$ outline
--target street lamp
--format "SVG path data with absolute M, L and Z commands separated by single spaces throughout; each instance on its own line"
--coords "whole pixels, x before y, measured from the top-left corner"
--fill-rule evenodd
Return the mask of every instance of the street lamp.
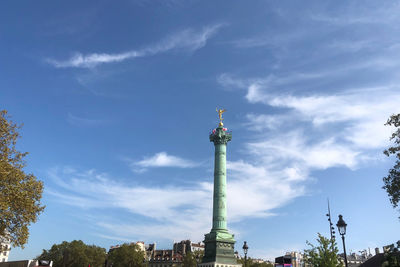
M 245 267 L 247 267 L 247 258 L 248 246 L 246 241 L 244 241 L 244 243 L 243 248 L 242 246 L 245 256 Z
M 336 225 L 341 236 L 342 236 L 343 246 L 344 254 L 345 266 L 348 267 L 346 251 L 345 246 L 345 239 L 344 235 L 346 234 L 346 227 L 347 225 L 343 219 L 343 216 L 341 215 L 339 215 L 339 219 Z

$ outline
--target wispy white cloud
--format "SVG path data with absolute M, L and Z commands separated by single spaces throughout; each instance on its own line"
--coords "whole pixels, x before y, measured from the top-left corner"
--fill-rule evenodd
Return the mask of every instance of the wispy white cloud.
M 244 79 L 239 79 L 235 78 L 231 75 L 227 73 L 223 73 L 219 75 L 218 74 L 217 80 L 220 84 L 227 88 L 231 87 L 234 88 L 244 88 L 248 85 L 248 81 L 242 80 Z
M 304 38 L 304 35 L 309 34 L 308 32 L 298 29 L 292 32 L 287 32 L 279 34 L 266 32 L 257 36 L 237 39 L 227 43 L 232 45 L 236 48 L 242 48 L 246 49 L 255 48 L 279 48 L 280 45 L 284 43 L 288 43 L 300 40 L 302 38 Z
M 273 114 L 275 115 L 267 114 L 258 114 L 250 113 L 246 115 L 246 117 L 247 122 L 245 124 L 248 128 L 249 130 L 258 131 L 260 132 L 265 130 L 270 129 L 270 130 L 275 129 L 287 121 L 287 115 Z
M 138 50 L 133 50 L 125 52 L 112 54 L 106 53 L 95 53 L 84 55 L 80 53 L 76 53 L 70 58 L 64 61 L 52 59 L 47 59 L 47 62 L 58 68 L 76 67 L 79 68 L 91 68 L 101 64 L 110 63 L 121 62 L 129 59 L 133 59 L 139 57 L 151 56 L 175 49 L 181 49 L 189 51 L 195 51 L 205 46 L 209 38 L 211 38 L 224 24 L 218 24 L 205 27 L 200 31 L 196 31 L 192 29 L 185 29 L 166 38 L 157 43 Z
M 367 148 L 375 148 L 382 147 L 387 144 L 387 139 L 390 134 L 390 128 L 383 125 L 387 118 L 394 112 L 399 112 L 398 104 L 400 100 L 400 94 L 398 89 L 386 90 L 379 88 L 375 90 L 359 91 L 337 95 L 295 96 L 291 95 L 287 96 L 271 95 L 249 86 L 249 92 L 246 97 L 252 103 L 262 102 L 271 106 L 287 108 L 291 111 L 295 112 L 301 119 L 311 122 L 314 126 L 321 127 L 330 127 L 324 125 L 330 123 L 342 123 L 341 130 L 338 134 L 349 141 L 355 146 Z
M 142 172 L 146 170 L 148 168 L 171 167 L 186 168 L 190 168 L 198 166 L 200 164 L 193 162 L 194 161 L 184 159 L 176 156 L 170 155 L 168 153 L 164 152 L 160 152 L 150 157 L 146 157 L 142 160 L 138 161 L 127 160 L 130 161 L 131 168 L 136 172 Z
M 337 166 L 344 166 L 349 168 L 353 168 L 356 166 L 357 162 L 358 151 L 338 142 L 332 137 L 324 139 L 320 141 L 307 139 L 304 135 L 297 132 L 290 132 L 287 134 L 280 134 L 279 137 L 274 138 L 270 138 L 267 140 L 250 143 L 248 144 L 248 148 L 253 154 L 261 157 L 270 164 L 275 163 L 279 158 L 281 166 L 302 166 L 303 170 L 312 169 L 325 169 Z
M 117 54 L 96 53 L 85 55 L 80 54 L 82 53 L 76 53 L 69 59 L 65 61 L 61 61 L 52 59 L 47 59 L 47 62 L 54 66 L 58 68 L 74 67 L 78 67 L 87 68 L 94 67 L 100 64 L 106 63 L 119 62 L 137 57 L 144 56 L 136 50 L 128 52 Z
M 210 230 L 212 219 L 212 204 L 213 186 L 211 182 L 195 182 L 189 185 L 181 186 L 165 184 L 158 186 L 132 185 L 119 181 L 108 174 L 98 172 L 94 170 L 80 171 L 68 167 L 63 168 L 53 168 L 47 173 L 53 184 L 46 187 L 46 193 L 53 195 L 59 201 L 83 209 L 88 213 L 92 210 L 104 209 L 108 210 L 117 209 L 139 216 L 145 216 L 149 222 L 145 224 L 130 223 L 123 223 L 105 219 L 96 221 L 102 235 L 119 239 L 144 240 L 165 239 L 172 240 L 183 239 L 202 240 L 204 234 Z M 229 180 L 227 189 L 228 201 L 228 217 L 230 222 L 237 222 L 249 217 L 265 217 L 274 215 L 274 209 L 285 204 L 295 197 L 305 193 L 305 189 L 299 182 L 303 180 L 304 175 L 300 169 L 292 168 L 286 168 L 282 170 L 272 169 L 267 166 L 256 165 L 242 161 L 228 162 L 228 174 Z M 163 166 L 171 165 L 169 160 L 156 160 L 157 164 Z M 155 164 L 145 161 L 141 165 L 149 167 Z M 238 230 L 233 230 L 235 234 L 239 234 Z M 230 229 L 234 228 L 231 224 Z
M 274 209 L 282 206 L 297 197 L 303 195 L 306 191 L 303 185 L 299 183 L 303 174 L 299 171 L 295 174 L 295 170 L 289 170 L 288 168 L 280 169 L 276 169 L 273 164 L 269 165 L 261 163 L 251 163 L 241 160 L 233 162 L 228 162 L 227 168 L 228 170 L 229 181 L 227 186 L 228 190 L 228 212 L 230 221 L 239 221 L 249 217 L 265 217 L 274 215 Z
M 76 116 L 71 113 L 68 113 L 67 118 L 68 123 L 69 123 L 76 126 L 97 126 L 105 123 L 107 121 L 100 119 L 91 119 L 83 117 Z
M 367 158 L 369 153 L 388 145 L 391 129 L 383 125 L 388 117 L 393 113 L 399 112 L 400 88 L 392 85 L 381 86 L 370 88 L 359 88 L 339 93 L 310 93 L 303 95 L 295 90 L 287 92 L 271 88 L 271 76 L 263 79 L 242 80 L 231 77 L 228 84 L 225 80 L 218 79 L 223 86 L 234 85 L 246 91 L 245 97 L 249 103 L 262 103 L 279 111 L 279 115 L 267 114 L 248 114 L 246 124 L 251 124 L 253 130 L 265 133 L 259 134 L 256 141 L 247 144 L 247 148 L 251 153 L 260 157 L 270 164 L 273 160 L 269 157 L 281 158 L 283 166 L 300 165 L 310 170 L 315 169 L 324 169 L 336 166 L 344 166 L 350 168 L 355 168 Z M 276 86 L 304 78 L 296 75 L 293 79 L 289 78 L 284 81 L 272 81 Z
M 361 7 L 359 5 L 349 6 L 347 10 L 341 10 L 342 12 L 334 14 L 319 13 L 311 14 L 310 19 L 315 21 L 319 23 L 325 23 L 330 24 L 336 26 L 348 26 L 361 25 L 361 26 L 377 24 L 378 25 L 389 25 L 400 21 L 399 17 L 397 15 L 400 10 L 400 6 L 399 3 L 394 1 L 395 2 L 388 2 L 383 5 L 374 3 L 373 2 L 365 5 Z M 357 13 L 351 12 L 357 10 Z

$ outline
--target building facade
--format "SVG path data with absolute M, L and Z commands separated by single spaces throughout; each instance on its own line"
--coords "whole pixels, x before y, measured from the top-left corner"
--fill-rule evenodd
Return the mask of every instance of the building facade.
M 0 237 L 0 262 L 7 262 L 10 252 L 11 248 L 11 244 L 9 239 L 4 237 Z
M 283 256 L 275 258 L 275 266 L 284 266 L 284 264 L 291 264 L 292 266 L 293 267 L 303 267 L 307 266 L 304 264 L 303 256 L 304 255 L 300 253 L 295 251 L 291 251 L 293 252 L 285 252 L 287 253 Z
M 153 254 L 153 257 L 149 259 L 148 264 L 149 267 L 182 267 L 183 257 L 180 253 L 175 253 L 173 249 L 171 250 L 155 250 Z
M 175 243 L 174 243 L 173 247 L 174 253 L 178 253 L 184 256 L 187 252 L 191 252 L 192 253 L 204 251 L 204 246 L 201 242 L 195 243 L 194 243 L 189 240 L 182 240 L 182 241 Z

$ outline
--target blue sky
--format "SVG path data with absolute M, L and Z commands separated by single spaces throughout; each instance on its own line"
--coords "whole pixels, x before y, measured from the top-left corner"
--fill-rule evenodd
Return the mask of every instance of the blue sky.
M 233 139 L 228 146 L 228 228 L 236 235 L 238 252 L 245 239 L 249 245 L 249 256 L 271 259 L 287 251 L 306 249 L 306 240 L 314 241 L 318 232 L 328 236 L 329 230 L 325 215 L 329 196 L 334 223 L 340 213 L 348 224 L 347 249 L 355 252 L 395 242 L 400 234 L 398 212 L 392 208 L 382 186 L 382 179 L 394 162 L 381 153 L 389 144 L 391 129 L 383 125 L 391 114 L 400 112 L 399 70 L 400 6 L 397 1 L 232 1 L 133 0 L 129 1 L 47 1 L 1 2 L 0 14 L 0 107 L 9 111 L 14 121 L 24 124 L 19 150 L 29 151 L 27 172 L 33 172 L 45 185 L 43 203 L 47 206 L 39 221 L 31 226 L 29 242 L 24 250 L 12 249 L 10 260 L 32 258 L 55 243 L 77 239 L 104 247 L 130 241 L 156 242 L 159 248 L 171 248 L 173 242 L 188 238 L 200 242 L 211 227 L 213 167 L 213 144 L 208 141 L 208 134 L 218 124 L 216 107 L 226 108 L 224 125 L 233 131 Z

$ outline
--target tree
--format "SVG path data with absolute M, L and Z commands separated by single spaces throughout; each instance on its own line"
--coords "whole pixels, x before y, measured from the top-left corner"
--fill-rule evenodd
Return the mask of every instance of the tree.
M 195 254 L 189 251 L 184 255 L 182 262 L 182 267 L 195 267 L 197 266 L 197 262 Z
M 249 257 L 246 260 L 246 266 L 249 267 L 273 267 L 275 266 L 271 263 L 265 261 L 260 263 L 261 262 L 253 261 L 255 260 Z M 245 266 L 245 263 L 244 258 L 239 258 L 237 262 L 243 266 Z
M 203 256 L 204 258 L 204 250 L 197 250 L 193 252 L 193 254 L 197 262 L 197 263 L 201 263 L 202 261 Z
M 306 243 L 312 248 L 304 250 L 304 259 L 306 263 L 314 267 L 343 267 L 342 261 L 339 261 L 338 253 L 338 249 L 335 241 L 327 238 L 318 233 L 317 241 L 320 245 L 316 246 L 307 241 Z
M 398 240 L 395 247 L 395 244 L 393 244 L 386 246 L 386 248 L 384 252 L 384 261 L 382 265 L 382 267 L 400 267 L 400 239 L 399 242 Z
M 394 208 L 398 206 L 400 199 L 400 114 L 392 115 L 388 120 L 385 125 L 397 127 L 394 133 L 393 132 L 390 139 L 395 144 L 387 149 L 383 151 L 386 156 L 395 155 L 396 159 L 395 165 L 389 171 L 388 176 L 383 178 L 384 184 L 383 189 L 385 189 L 388 194 L 390 201 Z
M 182 263 L 182 267 L 196 267 L 199 262 L 200 264 L 204 255 L 204 251 L 202 251 L 198 250 L 193 252 L 189 251 L 183 256 Z
M 83 241 L 79 240 L 75 240 L 71 242 L 65 241 L 60 244 L 54 244 L 50 250 L 43 250 L 42 254 L 35 259 L 40 260 L 53 260 L 53 267 L 75 267 L 80 266 L 85 267 L 89 265 L 89 263 L 91 267 L 103 267 L 106 259 L 106 249 L 93 245 L 86 245 Z
M 274 265 L 272 263 L 266 262 L 265 261 L 260 263 L 258 262 L 252 261 L 249 266 L 252 267 L 274 267 Z
M 135 244 L 128 244 L 126 243 L 121 246 L 117 248 L 110 251 L 108 256 L 108 260 L 107 260 L 110 265 L 111 263 L 113 267 L 142 267 L 146 266 L 144 261 L 145 257 L 144 252 L 140 250 L 138 246 Z
M 21 127 L 10 120 L 5 109 L 0 112 L 0 235 L 9 239 L 12 245 L 22 247 L 26 244 L 29 234 L 28 228 L 30 224 L 37 221 L 38 216 L 44 209 L 40 202 L 43 190 L 43 183 L 37 180 L 34 175 L 25 173 L 23 169 L 26 165 L 24 158 L 28 153 L 19 152 L 16 148 L 17 141 L 20 136 L 18 131 Z

